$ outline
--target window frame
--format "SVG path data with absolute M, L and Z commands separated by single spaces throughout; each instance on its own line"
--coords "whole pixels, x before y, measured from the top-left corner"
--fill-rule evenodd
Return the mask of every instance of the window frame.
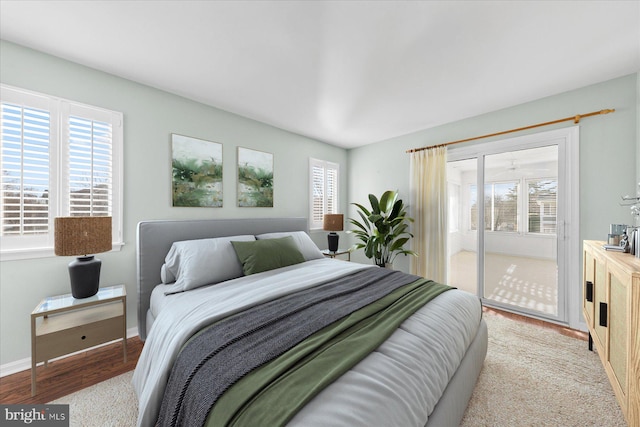
M 58 216 L 66 216 L 71 213 L 65 204 L 70 199 L 64 193 L 67 183 L 69 170 L 64 156 L 68 151 L 68 143 L 62 143 L 68 138 L 69 116 L 77 116 L 96 121 L 109 122 L 112 127 L 111 143 L 112 239 L 112 250 L 118 251 L 124 245 L 123 236 L 123 113 L 4 84 L 0 84 L 0 102 L 20 105 L 24 107 L 43 109 L 49 112 L 50 127 L 49 142 L 49 188 L 48 233 L 32 236 L 19 235 L 13 236 L 0 236 L 0 261 L 40 258 L 54 256 L 54 218 Z
M 323 190 L 322 215 L 330 213 L 339 213 L 340 193 L 339 195 L 340 183 L 340 165 L 337 163 L 309 157 L 309 230 L 323 230 L 323 221 L 322 219 L 318 221 L 314 220 L 316 213 L 314 209 L 314 167 L 322 169 L 324 174 L 324 188 L 327 188 L 328 177 L 327 170 L 335 170 L 336 177 L 334 190 L 335 194 L 335 208 L 330 212 L 328 210 L 328 202 L 327 191 Z

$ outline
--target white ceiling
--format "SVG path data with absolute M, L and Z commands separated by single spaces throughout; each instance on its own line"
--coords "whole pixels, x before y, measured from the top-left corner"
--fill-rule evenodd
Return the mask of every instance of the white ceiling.
M 282 128 L 342 147 L 356 147 L 514 105 L 640 71 L 640 1 L 212 1 L 28 1 L 0 0 L 0 34 L 1 38 Z

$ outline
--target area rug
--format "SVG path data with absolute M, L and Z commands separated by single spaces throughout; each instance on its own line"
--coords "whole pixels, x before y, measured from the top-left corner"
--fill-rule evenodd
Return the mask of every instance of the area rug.
M 489 330 L 488 354 L 461 426 L 466 427 L 497 427 L 530 426 L 542 427 L 627 426 L 597 354 L 588 351 L 586 342 L 562 335 L 555 331 L 490 314 L 484 314 Z M 132 371 L 54 401 L 70 405 L 70 425 L 81 427 L 115 426 L 120 427 L 135 426 L 137 415 L 137 401 L 131 383 Z
M 489 345 L 484 365 L 462 423 L 462 427 L 489 426 L 529 426 L 544 427 L 627 426 L 597 353 L 588 351 L 586 341 L 565 336 L 553 330 L 505 318 L 498 315 L 485 314 L 489 332 Z

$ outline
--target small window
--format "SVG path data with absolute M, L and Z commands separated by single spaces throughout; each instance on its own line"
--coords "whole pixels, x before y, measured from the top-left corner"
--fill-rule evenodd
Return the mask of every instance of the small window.
M 557 179 L 536 179 L 534 180 L 527 180 L 528 204 L 528 233 L 552 234 L 556 234 L 557 196 Z
M 518 200 L 519 186 L 518 182 L 499 182 L 494 183 L 486 183 L 484 189 L 484 230 L 489 231 L 512 232 L 518 232 Z M 477 185 L 470 185 L 470 199 L 471 203 L 470 212 L 470 230 L 477 230 L 478 214 Z
M 2 260 L 28 258 L 53 255 L 53 219 L 58 216 L 112 216 L 113 244 L 120 245 L 122 241 L 122 164 L 123 114 L 33 92 L 2 85 L 0 101 L 0 235 L 2 239 Z
M 323 225 L 323 218 L 324 214 L 332 213 L 339 213 L 338 201 L 339 175 L 339 165 L 331 162 L 310 158 L 310 204 L 309 225 L 310 229 L 322 229 Z

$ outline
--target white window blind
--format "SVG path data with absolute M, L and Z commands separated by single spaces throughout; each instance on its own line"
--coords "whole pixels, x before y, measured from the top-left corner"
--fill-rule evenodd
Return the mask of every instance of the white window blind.
M 312 184 L 311 195 L 311 207 L 310 220 L 312 224 L 321 223 L 323 219 L 324 209 L 325 179 L 324 169 L 321 165 L 315 164 L 311 164 L 311 180 Z
M 329 213 L 338 213 L 338 208 L 339 168 L 338 164 L 311 158 L 310 161 L 310 182 L 311 186 L 310 193 L 310 229 L 321 229 L 323 226 L 323 215 Z
M 79 117 L 71 116 L 69 120 L 69 130 L 68 183 L 69 211 L 71 216 L 110 216 L 113 208 L 112 199 L 112 127 L 110 123 L 101 122 Z
M 45 234 L 49 232 L 49 184 L 50 176 L 49 163 L 50 115 L 48 111 L 9 103 L 1 103 L 2 175 L 0 179 L 2 202 L 1 230 L 3 236 L 11 236 Z
M 2 85 L 0 131 L 2 156 L 0 160 L 1 179 L 0 230 L 2 260 L 53 255 L 53 219 L 58 216 L 112 216 L 113 241 L 118 247 L 122 241 L 122 113 L 115 112 Z

